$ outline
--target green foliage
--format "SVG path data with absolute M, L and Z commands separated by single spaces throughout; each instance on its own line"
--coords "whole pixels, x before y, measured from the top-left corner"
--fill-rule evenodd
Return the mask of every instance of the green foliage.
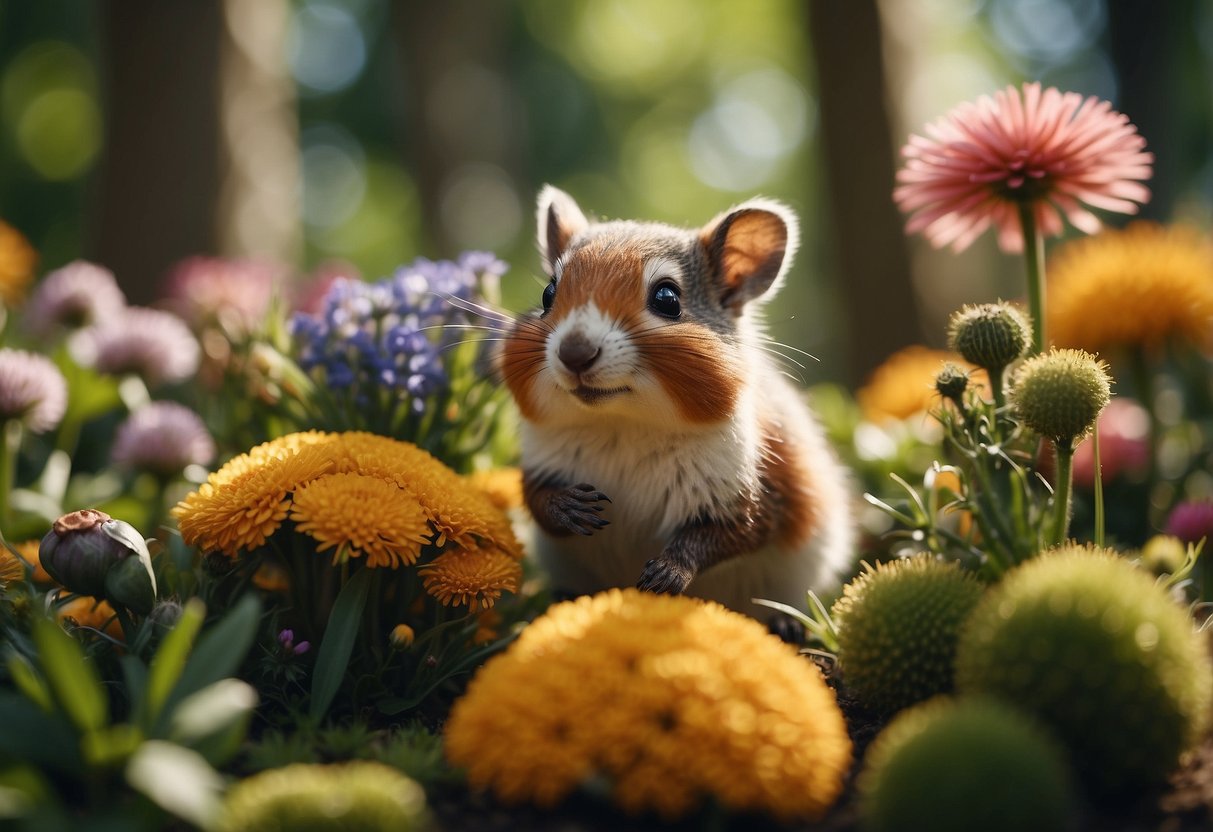
M 1061 832 L 1072 828 L 1077 808 L 1063 751 L 1035 722 L 997 701 L 977 698 L 954 701 L 939 698 L 903 712 L 879 735 L 867 751 L 858 784 L 862 828 L 867 832 L 897 832 L 901 830 L 931 830 L 935 832 L 1018 832 L 1029 829 L 1045 832 Z
M 94 813 L 110 808 L 134 828 L 144 828 L 149 820 L 144 811 L 134 816 L 132 793 L 140 793 L 165 811 L 200 825 L 208 824 L 216 808 L 222 780 L 212 767 L 230 761 L 244 738 L 257 697 L 255 689 L 233 678 L 220 678 L 241 661 L 259 621 L 259 604 L 250 596 L 204 635 L 198 651 L 191 651 L 206 614 L 200 601 L 189 602 L 176 626 L 166 635 L 147 667 L 134 652 L 122 656 L 119 699 L 130 704 L 130 719 L 116 719 L 94 658 L 86 654 L 80 643 L 53 621 L 40 615 L 33 618 L 29 658 L 10 645 L 7 663 L 18 692 L 0 692 L 0 719 L 7 727 L 0 735 L 0 771 L 18 764 L 33 765 L 50 774 L 61 793 L 41 796 L 25 788 L 19 810 L 0 817 L 44 818 L 57 804 L 72 805 L 85 800 Z M 223 639 L 230 653 L 218 662 L 213 646 L 201 650 L 215 634 Z
M 961 626 L 984 592 L 982 584 L 954 563 L 941 561 L 927 554 L 878 565 L 874 569 L 869 567 L 844 588 L 842 597 L 833 605 L 832 616 L 838 630 L 839 658 L 845 684 L 866 706 L 884 712 L 892 712 L 952 689 L 954 655 Z
M 355 644 L 373 575 L 370 569 L 362 569 L 344 585 L 336 599 L 325 630 L 312 680 L 310 715 L 317 720 L 326 713 L 344 678 Z
M 419 785 L 398 771 L 377 762 L 358 761 L 328 766 L 297 764 L 256 774 L 236 784 L 228 793 L 216 829 L 220 832 L 312 832 L 356 830 L 364 832 L 406 832 L 422 828 L 425 818 L 425 794 Z
M 1150 576 L 1111 551 L 1072 546 L 1044 555 L 1009 574 L 977 607 L 960 641 L 957 656 L 957 690 L 996 696 L 1038 717 L 1066 744 L 1078 773 L 1091 787 L 1110 796 L 1132 796 L 1142 787 L 1159 783 L 1175 766 L 1180 755 L 1201 733 L 1213 704 L 1213 671 L 1205 642 L 1188 616 Z

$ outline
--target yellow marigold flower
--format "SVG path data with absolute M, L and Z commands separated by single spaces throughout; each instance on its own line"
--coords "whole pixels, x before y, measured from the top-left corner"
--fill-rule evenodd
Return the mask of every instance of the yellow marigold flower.
M 487 495 L 494 505 L 505 511 L 521 508 L 524 503 L 521 468 L 509 467 L 475 472 L 466 478 L 476 488 Z
M 25 566 L 23 559 L 12 553 L 7 547 L 0 545 L 0 590 L 8 584 L 23 581 L 25 576 Z
M 37 257 L 36 253 L 23 235 L 11 226 L 0 220 L 0 304 L 11 307 L 21 301 L 32 278 Z
M 957 354 L 913 344 L 895 353 L 872 372 L 867 381 L 856 393 L 857 400 L 866 419 L 875 422 L 906 419 L 928 411 L 940 405 L 940 397 L 935 388 L 935 379 L 945 363 L 950 362 L 970 369 Z M 982 384 L 986 382 L 984 370 L 973 374 L 969 384 Z
M 438 533 L 436 544 L 441 545 L 449 539 L 466 548 L 474 548 L 482 541 L 489 542 L 517 559 L 522 558 L 522 549 L 507 518 L 488 496 L 471 485 L 468 481 L 417 446 L 368 433 L 352 432 L 342 434 L 337 464 L 339 470 L 351 470 L 389 480 L 414 496 L 426 512 Z
M 274 561 L 265 561 L 257 569 L 252 578 L 253 585 L 266 592 L 277 593 L 287 593 L 290 588 L 290 579 L 287 570 L 281 563 Z
M 492 607 L 503 591 L 517 592 L 521 583 L 522 571 L 520 563 L 508 554 L 494 549 L 457 549 L 445 553 L 418 569 L 427 593 L 436 598 L 445 606 L 467 606 L 473 610 Z
M 515 643 L 478 673 L 446 723 L 446 752 L 453 763 L 464 768 L 473 787 L 492 790 L 502 801 L 553 806 L 589 777 L 612 783 L 614 800 L 629 813 L 653 811 L 670 820 L 686 814 L 710 796 L 734 811 L 764 811 L 783 819 L 820 818 L 840 794 L 851 762 L 851 745 L 834 696 L 815 667 L 749 617 L 695 599 L 618 589 L 556 605 L 525 629 Z
M 288 494 L 299 487 L 332 469 L 331 455 L 324 446 L 304 445 L 294 449 L 284 446 L 271 449 L 261 446 L 228 462 L 172 510 L 184 540 L 188 545 L 197 545 L 208 551 L 217 550 L 230 556 L 262 545 L 287 517 L 290 501 Z
M 394 567 L 415 563 L 423 545 L 429 544 L 432 533 L 426 515 L 419 505 L 392 483 L 376 477 L 355 473 L 334 473 L 302 485 L 295 490 L 290 516 L 300 531 L 320 542 L 318 552 L 336 547 L 334 562 L 346 553 L 352 558 L 366 554 L 368 567 Z
M 35 539 L 12 544 L 18 556 L 27 564 L 32 567 L 32 578 L 35 583 L 42 584 L 54 584 L 54 580 L 41 565 L 39 552 L 40 541 Z
M 1207 351 L 1213 348 L 1213 241 L 1192 228 L 1180 226 L 1167 227 L 1147 222 L 1135 222 L 1122 231 L 1107 231 L 1097 236 L 1076 240 L 1061 247 L 1050 264 L 1047 307 L 1048 329 L 1056 345 L 1101 352 L 1128 346 L 1154 347 L 1173 339 Z
M 89 596 L 78 596 L 56 610 L 56 619 L 62 623 L 70 619 L 78 626 L 95 629 L 116 638 L 121 638 L 122 632 L 114 611 L 108 602 Z

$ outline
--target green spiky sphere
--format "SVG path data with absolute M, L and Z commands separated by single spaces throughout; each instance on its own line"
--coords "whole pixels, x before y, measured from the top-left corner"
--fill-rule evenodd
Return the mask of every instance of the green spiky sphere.
M 992 372 L 999 371 L 1024 355 L 1032 341 L 1031 326 L 1026 315 L 1014 305 L 1001 303 L 968 305 L 953 314 L 949 322 L 948 335 L 950 348 L 959 353 L 969 362 Z
M 1139 793 L 1142 787 L 1160 782 L 1175 766 L 1180 753 L 1199 737 L 1213 704 L 1213 672 L 1204 637 L 1196 632 L 1190 617 L 1151 576 L 1114 552 L 1073 545 L 1046 553 L 1009 573 L 982 601 L 967 624 L 957 649 L 957 690 L 963 693 L 993 695 L 1028 711 L 1044 722 L 1067 747 L 1078 774 L 1093 789 L 1104 794 Z
M 425 820 L 425 795 L 417 783 L 397 770 L 376 762 L 356 761 L 337 765 L 295 764 L 262 772 L 237 783 L 228 793 L 216 828 L 222 832 L 343 832 L 348 829 L 363 832 L 406 832 L 423 828 Z
M 906 830 L 930 830 L 934 832 L 1022 832 L 1059 832 L 1070 828 L 1076 809 L 1071 777 L 1062 748 L 1040 725 L 1022 713 L 995 700 L 980 697 L 955 700 L 941 697 L 901 712 L 868 748 L 857 783 L 861 828 L 866 832 L 902 832 Z
M 952 689 L 955 646 L 961 626 L 983 593 L 983 585 L 956 564 L 922 555 L 877 565 L 876 569 L 864 572 L 844 588 L 842 597 L 833 605 L 832 616 L 838 628 L 839 660 L 846 687 L 865 705 L 886 714 Z
M 1035 432 L 1067 447 L 1074 439 L 1082 436 L 1093 427 L 1098 416 L 1110 399 L 1110 380 L 1105 364 L 1083 350 L 1056 349 L 1025 361 L 1019 369 L 1011 393 L 1012 404 L 1020 419 Z

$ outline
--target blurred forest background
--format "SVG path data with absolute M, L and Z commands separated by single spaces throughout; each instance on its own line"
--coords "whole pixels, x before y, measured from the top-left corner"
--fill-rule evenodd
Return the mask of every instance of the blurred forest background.
M 899 148 L 909 133 L 961 101 L 1028 79 L 1110 99 L 1137 124 L 1158 159 L 1146 216 L 1211 224 L 1213 197 L 1213 0 L 480 0 L 0 0 L 0 216 L 28 236 L 41 253 L 41 272 L 82 256 L 112 268 L 133 302 L 152 301 L 169 266 L 192 254 L 254 255 L 284 262 L 300 275 L 334 262 L 376 279 L 417 256 L 444 257 L 468 248 L 493 250 L 513 265 L 504 285 L 507 307 L 518 310 L 538 303 L 541 282 L 533 242 L 533 198 L 542 182 L 558 183 L 598 216 L 650 218 L 695 226 L 754 192 L 780 198 L 796 208 L 803 220 L 802 251 L 783 300 L 768 309 L 775 336 L 820 358 L 803 375 L 855 384 L 888 353 L 911 342 L 940 343 L 945 316 L 962 302 L 1019 296 L 1020 260 L 999 256 L 989 235 L 959 258 L 906 238 L 890 197 Z

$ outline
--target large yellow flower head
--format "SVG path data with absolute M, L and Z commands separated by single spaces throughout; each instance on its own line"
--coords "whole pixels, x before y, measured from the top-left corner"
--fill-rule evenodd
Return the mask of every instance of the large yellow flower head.
M 334 561 L 363 557 L 368 567 L 399 568 L 417 563 L 426 546 L 453 548 L 441 554 L 424 570 L 426 591 L 445 605 L 466 605 L 474 609 L 490 607 L 503 591 L 516 592 L 520 586 L 522 549 L 504 512 L 473 484 L 415 445 L 367 433 L 329 433 L 310 431 L 280 437 L 233 458 L 173 509 L 185 543 L 236 557 L 262 546 L 290 518 L 297 532 L 316 540 L 318 553 L 332 550 Z
M 474 678 L 466 695 L 456 703 L 446 727 L 446 751 L 452 763 L 465 768 L 472 786 L 492 790 L 502 801 L 553 806 L 586 780 L 599 777 L 610 784 L 614 800 L 628 813 L 655 812 L 669 820 L 685 815 L 709 797 L 736 811 L 764 811 L 783 819 L 821 817 L 841 793 L 851 759 L 851 744 L 834 697 L 816 668 L 750 618 L 695 599 L 618 589 L 556 605 L 525 629 L 508 651 L 490 661 Z
M 1107 231 L 1095 237 L 1079 239 L 1062 247 L 1049 265 L 1048 330 L 1056 345 L 1103 352 L 1123 347 L 1153 347 L 1173 339 L 1207 351 L 1213 348 L 1213 241 L 1193 229 L 1181 226 L 1169 227 L 1138 221 L 1122 231 Z
M 936 378 L 946 363 L 963 364 L 957 354 L 917 345 L 913 345 L 902 349 L 892 355 L 873 371 L 865 383 L 857 392 L 856 397 L 866 419 L 873 422 L 905 419 L 925 413 L 938 406 L 941 400 L 935 386 Z M 985 372 L 979 372 L 972 383 L 984 383 Z

